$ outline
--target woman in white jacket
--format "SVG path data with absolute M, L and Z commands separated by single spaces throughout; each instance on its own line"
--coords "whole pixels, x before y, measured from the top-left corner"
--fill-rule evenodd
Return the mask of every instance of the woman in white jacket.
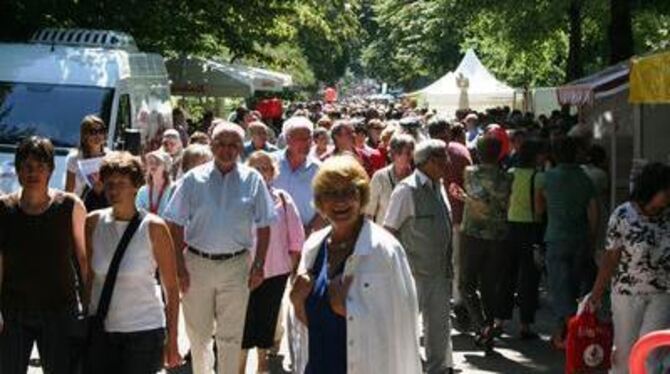
M 391 234 L 364 217 L 362 210 L 369 196 L 369 182 L 366 172 L 354 158 L 349 156 L 337 156 L 327 160 L 321 167 L 313 182 L 316 208 L 328 219 L 330 226 L 312 234 L 306 243 L 291 297 L 296 315 L 306 328 L 297 340 L 295 368 L 297 372 L 312 373 L 380 373 L 421 374 L 418 338 L 417 319 L 418 311 L 416 289 L 403 248 Z

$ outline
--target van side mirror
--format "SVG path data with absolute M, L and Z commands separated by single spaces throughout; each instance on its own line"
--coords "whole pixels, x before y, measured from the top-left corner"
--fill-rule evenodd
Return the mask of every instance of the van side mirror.
M 127 151 L 134 155 L 140 155 L 141 151 L 141 133 L 139 129 L 129 128 L 125 128 L 123 135 L 123 150 Z

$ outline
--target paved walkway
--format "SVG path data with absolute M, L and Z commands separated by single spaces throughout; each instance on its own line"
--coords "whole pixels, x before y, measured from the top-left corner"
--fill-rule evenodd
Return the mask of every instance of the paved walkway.
M 563 373 L 563 354 L 552 350 L 548 342 L 551 329 L 550 325 L 552 318 L 547 305 L 546 299 L 544 299 L 536 320 L 541 322 L 535 327 L 540 336 L 540 340 L 522 341 L 516 338 L 518 327 L 516 323 L 511 323 L 506 326 L 506 334 L 496 341 L 496 354 L 486 356 L 483 351 L 475 347 L 470 337 L 455 330 L 452 332 L 454 347 L 454 356 L 457 372 L 478 374 L 489 373 L 508 373 L 513 374 L 536 373 L 551 373 L 559 374 Z M 246 373 L 251 374 L 255 373 L 256 361 L 255 353 L 251 352 Z M 184 351 L 188 345 L 186 335 L 181 324 L 180 346 Z M 191 374 L 190 368 L 185 367 L 172 372 L 182 374 Z M 285 374 L 278 365 L 272 368 L 271 374 Z M 43 373 L 38 367 L 30 367 L 29 374 Z M 37 357 L 36 350 L 32 357 Z

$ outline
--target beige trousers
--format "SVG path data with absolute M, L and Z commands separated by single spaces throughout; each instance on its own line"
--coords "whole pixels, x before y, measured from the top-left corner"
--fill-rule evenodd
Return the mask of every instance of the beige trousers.
M 193 374 L 213 374 L 214 358 L 212 347 L 212 333 L 214 330 L 217 346 L 217 374 L 237 374 L 239 369 L 239 360 L 249 292 L 248 285 L 248 253 L 225 261 L 215 261 L 203 258 L 187 251 L 185 258 L 185 263 L 190 275 L 190 287 L 182 299 L 186 330 L 191 346 Z

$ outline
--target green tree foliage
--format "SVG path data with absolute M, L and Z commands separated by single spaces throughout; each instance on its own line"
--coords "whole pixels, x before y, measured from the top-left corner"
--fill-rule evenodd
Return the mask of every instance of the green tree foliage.
M 514 86 L 548 86 L 557 85 L 603 68 L 612 62 L 624 59 L 635 53 L 667 48 L 670 29 L 670 0 L 527 0 L 522 2 L 515 0 L 375 0 L 373 4 L 376 31 L 363 51 L 362 61 L 371 76 L 411 89 L 423 86 L 455 67 L 466 48 L 474 48 L 485 64 L 501 79 Z
M 343 75 L 353 55 L 360 48 L 357 43 L 360 29 L 358 22 L 359 5 L 356 0 L 307 0 L 132 0 L 62 0 L 54 1 L 34 0 L 0 1 L 0 18 L 4 18 L 3 26 L 0 30 L 0 40 L 26 40 L 38 29 L 46 27 L 72 27 L 120 30 L 132 34 L 142 50 L 153 51 L 168 56 L 191 54 L 224 59 L 233 62 L 256 62 L 295 74 L 299 84 L 313 87 L 317 81 L 334 81 Z

